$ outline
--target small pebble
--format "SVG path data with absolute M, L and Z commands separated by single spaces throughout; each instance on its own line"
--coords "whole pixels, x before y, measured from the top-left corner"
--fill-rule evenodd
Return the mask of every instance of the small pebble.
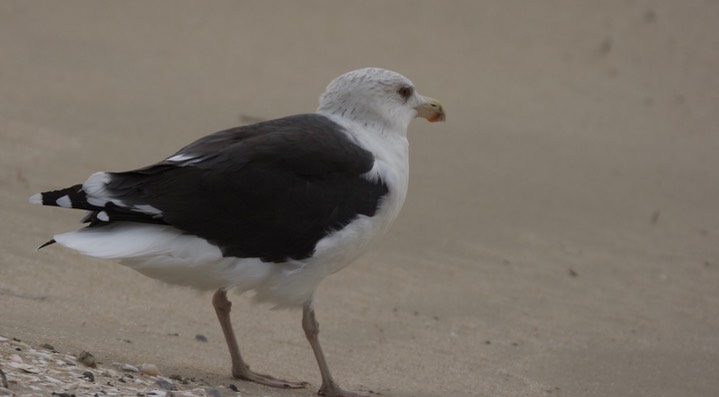
M 46 375 L 44 378 L 45 380 L 50 382 L 53 383 L 63 383 L 63 382 L 55 378 Z
M 50 344 L 46 343 L 39 346 L 41 347 L 41 348 L 52 351 L 55 351 L 55 348 Z
M 94 374 L 93 373 L 89 371 L 85 371 L 82 376 L 84 378 L 91 382 L 94 382 L 95 380 Z
M 78 357 L 79 361 L 86 366 L 93 368 L 97 367 L 96 361 L 94 357 L 91 353 L 84 351 L 83 350 Z
M 221 393 L 215 388 L 208 388 L 207 390 L 206 388 L 207 395 L 213 397 L 222 397 Z
M 39 358 L 39 359 L 50 360 L 52 359 L 52 355 L 48 353 L 39 351 L 31 350 L 33 351 L 28 351 L 28 354 L 31 356 Z
M 9 366 L 20 370 L 23 372 L 33 374 L 37 374 L 43 371 L 33 366 L 27 364 L 21 363 L 10 363 L 10 365 Z
M 164 379 L 158 379 L 155 384 L 161 388 L 165 390 L 175 391 L 177 390 L 177 386 L 175 384 Z
M 139 369 L 133 365 L 120 363 L 114 363 L 115 366 L 121 370 L 125 371 L 136 372 L 136 373 L 139 372 Z
M 140 373 L 146 375 L 151 376 L 155 376 L 159 375 L 159 369 L 153 364 L 142 364 L 139 369 Z
M 208 338 L 205 336 L 200 334 L 196 334 L 198 335 L 195 335 L 195 340 L 201 342 L 208 342 Z
M 7 389 L 9 386 L 5 373 L 3 372 L 1 368 L 0 369 L 0 378 L 2 387 Z
M 72 366 L 77 366 L 76 361 L 75 363 L 75 358 L 69 355 L 64 355 L 63 358 L 63 360 L 67 365 Z
M 9 341 L 11 345 L 21 348 L 26 349 L 30 349 L 31 347 L 25 343 L 16 338 L 13 338 L 13 339 Z

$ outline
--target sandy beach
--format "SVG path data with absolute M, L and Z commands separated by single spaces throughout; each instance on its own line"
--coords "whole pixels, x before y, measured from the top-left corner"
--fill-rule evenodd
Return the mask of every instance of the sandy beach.
M 719 395 L 719 51 L 719 3 L 708 1 L 517 1 L 373 2 L 124 1 L 2 1 L 0 12 L 0 336 L 36 349 L 48 343 L 60 354 L 91 352 L 103 365 L 155 363 L 161 374 L 195 378 L 225 396 L 239 395 L 226 386 L 234 383 L 243 397 L 312 397 L 320 383 L 319 372 L 300 325 L 301 312 L 251 304 L 250 296 L 233 295 L 233 319 L 243 353 L 253 369 L 312 384 L 307 390 L 279 390 L 232 380 L 225 343 L 207 293 L 164 285 L 115 263 L 91 259 L 57 246 L 34 249 L 55 234 L 78 227 L 81 212 L 29 205 L 32 193 L 79 184 L 95 171 L 122 171 L 154 163 L 203 135 L 240 124 L 315 110 L 319 94 L 336 75 L 362 67 L 379 65 L 410 77 L 421 93 L 443 101 L 448 121 L 438 125 L 415 119 L 410 127 L 411 179 L 406 206 L 391 231 L 376 248 L 320 285 L 316 298 L 322 343 L 336 379 L 347 389 L 399 397 L 460 396 L 675 397 Z M 0 358 L 11 391 L 21 383 L 19 373 L 7 365 L 14 350 L 8 348 Z M 62 383 L 36 395 L 64 392 Z

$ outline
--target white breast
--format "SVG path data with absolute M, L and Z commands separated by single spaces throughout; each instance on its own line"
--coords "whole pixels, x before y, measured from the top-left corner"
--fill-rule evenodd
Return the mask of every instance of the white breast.
M 363 253 L 387 231 L 398 216 L 406 196 L 408 185 L 408 142 L 404 134 L 391 134 L 387 136 L 377 136 L 369 132 L 352 134 L 351 137 L 356 143 L 375 154 L 375 165 L 365 176 L 372 181 L 381 178 L 389 188 L 388 194 L 383 198 L 375 215 L 371 217 L 360 215 L 343 229 L 330 234 L 318 242 L 312 257 L 302 261 L 295 262 L 285 270 L 277 273 L 268 282 L 257 288 L 257 299 L 273 301 L 281 306 L 301 303 L 310 298 L 314 290 L 323 279 L 347 266 Z M 363 132 L 355 125 L 351 130 Z

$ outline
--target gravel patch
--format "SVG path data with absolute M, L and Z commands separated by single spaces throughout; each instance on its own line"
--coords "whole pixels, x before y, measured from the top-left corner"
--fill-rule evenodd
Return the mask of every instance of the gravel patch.
M 57 352 L 52 346 L 44 344 L 35 348 L 17 339 L 0 336 L 0 396 L 21 396 L 108 397 L 112 396 L 165 397 L 195 396 L 200 397 L 228 394 L 238 397 L 242 395 L 233 390 L 219 391 L 224 386 L 212 386 L 192 378 L 184 378 L 179 375 L 163 376 L 157 366 L 153 364 L 134 365 L 123 363 L 104 364 L 98 361 L 88 352 L 83 352 L 78 355 Z

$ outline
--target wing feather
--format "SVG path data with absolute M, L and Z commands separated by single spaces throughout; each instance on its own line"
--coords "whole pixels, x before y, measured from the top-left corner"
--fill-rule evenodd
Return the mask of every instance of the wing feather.
M 73 197 L 85 198 L 84 203 L 71 206 L 93 211 L 88 218 L 92 228 L 119 221 L 166 223 L 188 233 L 195 234 L 218 246 L 225 256 L 256 257 L 275 262 L 309 257 L 320 239 L 335 230 L 342 229 L 359 215 L 373 216 L 388 189 L 382 180 L 370 180 L 364 176 L 374 165 L 373 154 L 353 143 L 339 125 L 321 115 L 307 114 L 288 117 L 223 131 L 205 137 L 187 146 L 160 163 L 132 171 L 106 174 L 103 185 L 95 190 L 105 196 L 97 197 L 73 187 Z M 62 195 L 54 192 L 55 201 Z

